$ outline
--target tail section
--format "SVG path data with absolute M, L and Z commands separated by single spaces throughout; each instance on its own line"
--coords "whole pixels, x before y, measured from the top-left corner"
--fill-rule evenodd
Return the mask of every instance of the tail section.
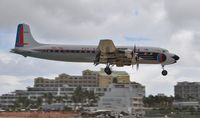
M 16 38 L 15 48 L 26 47 L 33 47 L 39 45 L 39 43 L 35 41 L 33 37 L 32 36 L 29 26 L 26 24 L 19 24 L 17 29 L 17 33 Z

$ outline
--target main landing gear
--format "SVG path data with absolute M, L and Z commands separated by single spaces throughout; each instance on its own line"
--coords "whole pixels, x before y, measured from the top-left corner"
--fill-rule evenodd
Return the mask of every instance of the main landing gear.
M 164 65 L 162 65 L 162 70 L 163 68 L 162 73 L 162 75 L 165 76 L 168 74 L 167 70 L 164 69 Z
M 107 64 L 106 69 L 105 67 L 104 72 L 108 75 L 112 74 L 112 72 L 110 68 L 110 64 Z

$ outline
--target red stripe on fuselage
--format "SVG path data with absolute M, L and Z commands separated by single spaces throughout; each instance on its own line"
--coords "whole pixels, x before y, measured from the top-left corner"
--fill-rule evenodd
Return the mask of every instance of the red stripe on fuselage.
M 24 37 L 23 30 L 24 32 L 23 26 L 23 24 L 20 29 L 20 32 L 19 39 L 20 37 L 19 41 L 19 45 L 22 46 L 24 45 Z

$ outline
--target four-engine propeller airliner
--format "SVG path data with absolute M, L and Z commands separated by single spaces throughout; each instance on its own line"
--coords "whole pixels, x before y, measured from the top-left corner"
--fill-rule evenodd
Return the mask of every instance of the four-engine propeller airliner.
M 35 41 L 31 34 L 29 26 L 26 24 L 19 24 L 17 30 L 17 34 L 16 39 L 15 48 L 10 51 L 24 56 L 25 57 L 29 56 L 32 57 L 40 58 L 44 59 L 61 61 L 76 62 L 90 62 L 96 64 L 94 65 L 103 64 L 107 64 L 104 70 L 109 76 L 112 72 L 110 68 L 110 67 L 114 65 L 118 67 L 134 65 L 138 68 L 140 63 L 141 64 L 161 64 L 163 71 L 162 69 L 162 74 L 163 76 L 167 75 L 167 71 L 164 68 L 165 65 L 173 64 L 177 62 L 178 59 L 179 61 L 179 56 L 169 52 L 168 50 L 156 47 L 140 47 L 132 46 L 134 47 L 128 46 L 115 46 L 112 40 L 108 39 L 100 40 L 99 44 L 98 46 L 84 45 L 68 45 L 46 44 L 41 44 Z

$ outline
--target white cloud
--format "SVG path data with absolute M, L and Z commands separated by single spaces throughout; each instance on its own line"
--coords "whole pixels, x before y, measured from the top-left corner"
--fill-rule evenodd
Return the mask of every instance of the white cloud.
M 194 0 L 177 0 L 172 2 L 167 0 L 165 0 L 165 9 L 166 7 L 168 17 L 171 23 L 174 23 L 172 24 L 176 26 L 174 27 L 182 28 L 186 28 L 199 30 L 199 26 L 200 26 L 199 22 L 200 18 L 200 15 L 198 11 L 200 10 L 199 5 L 200 5 L 200 1 Z
M 27 77 L 19 76 L 18 77 L 14 76 L 4 75 L 0 75 L 0 90 L 1 88 L 0 94 L 3 94 L 13 92 L 15 90 L 26 90 L 26 87 L 31 86 L 32 86 L 33 81 L 33 77 L 31 76 Z
M 199 47 L 200 42 L 198 38 L 200 35 L 197 33 L 193 31 L 183 30 L 176 32 L 171 36 L 170 43 L 172 47 L 174 47 L 173 51 L 177 52 L 178 54 L 179 56 L 180 54 L 181 59 L 180 61 L 181 65 L 192 66 L 199 66 L 200 61 L 199 56 L 200 52 L 199 51 L 200 48 Z

